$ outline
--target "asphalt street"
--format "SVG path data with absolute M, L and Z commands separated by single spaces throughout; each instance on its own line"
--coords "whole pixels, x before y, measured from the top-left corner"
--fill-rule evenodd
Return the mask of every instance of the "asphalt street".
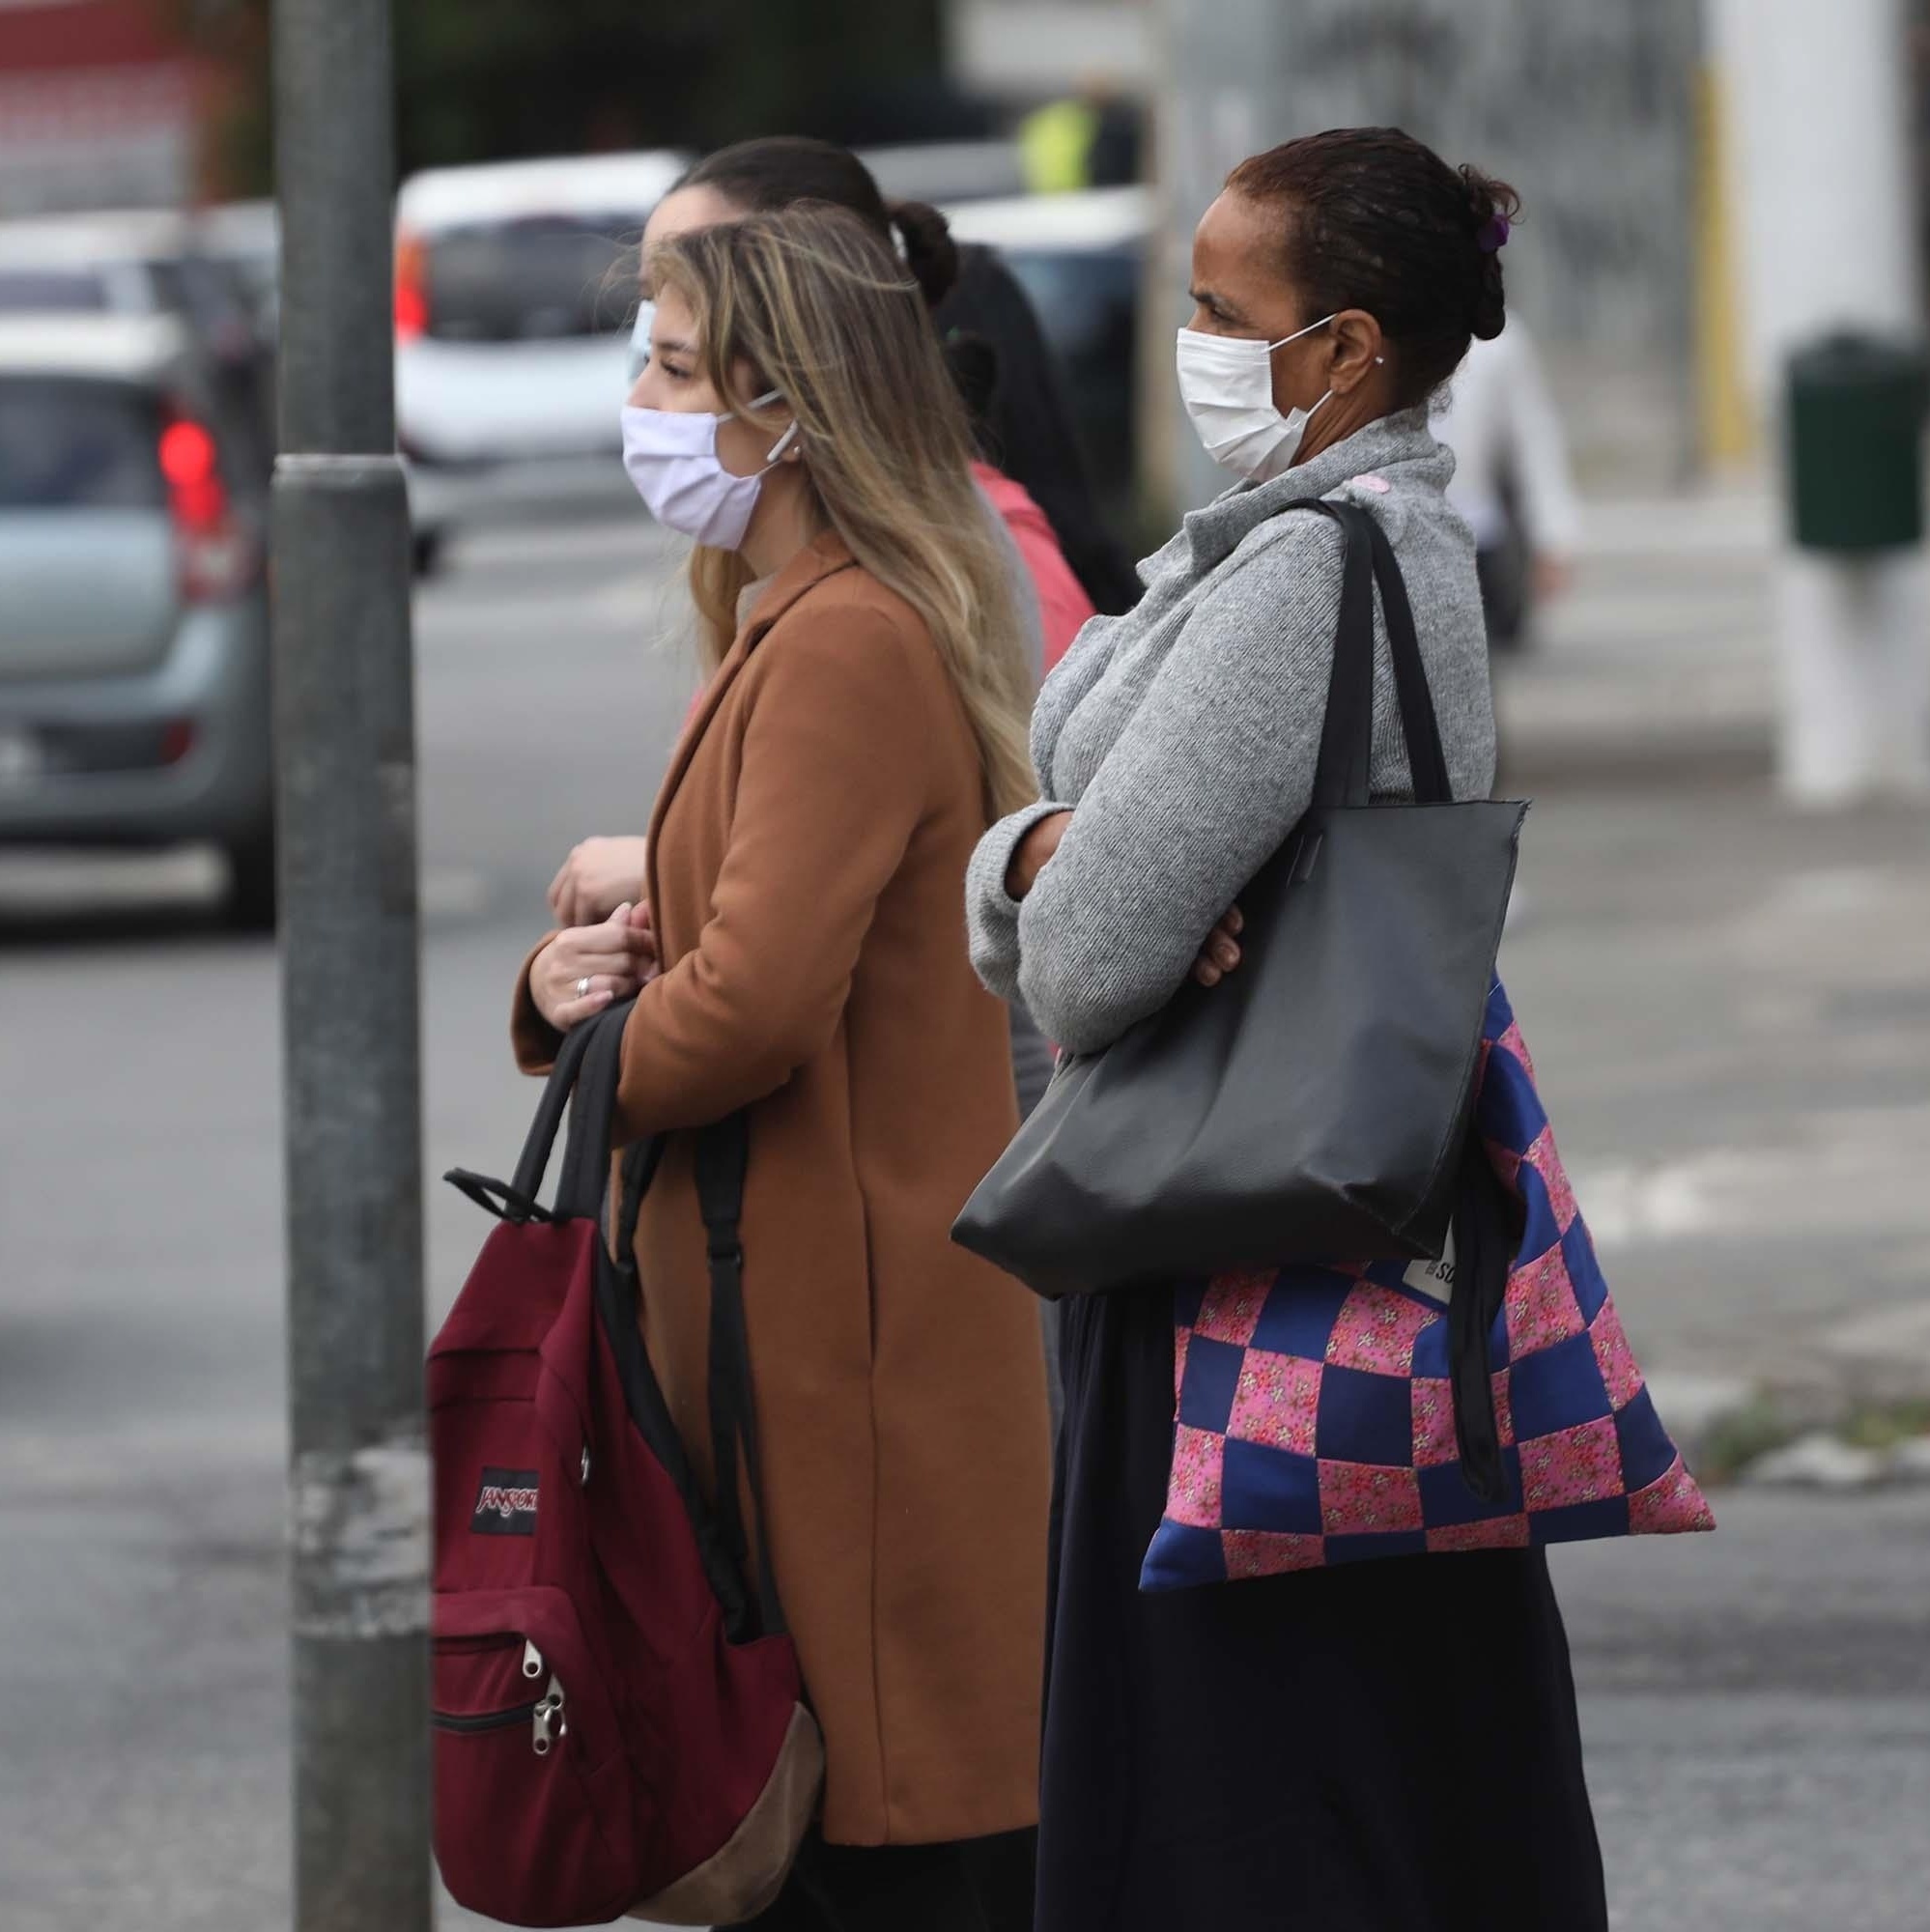
M 274 949 L 221 929 L 212 863 L 189 853 L 131 861 L 0 855 L 0 1932 L 265 1932 L 287 1923 L 287 1744 L 280 1541 L 283 1373 Z M 1749 781 L 1545 793 L 1534 815 L 1506 972 L 1636 1347 L 1654 1371 L 1758 1378 L 1916 1376 L 1930 1258 L 1930 842 L 1920 816 L 1880 813 L 1827 825 L 1778 820 Z M 1930 1784 L 1930 1492 L 1848 1499 L 1724 1492 L 1717 1537 L 1600 1546 L 1558 1554 L 1619 1932 L 1925 1932 Z M 640 826 L 693 675 L 664 545 L 641 524 L 624 521 L 480 537 L 418 601 L 427 1171 L 510 1162 L 533 1097 L 505 1052 L 506 989 L 543 918 L 542 888 L 574 838 Z M 485 1224 L 452 1190 L 431 1187 L 428 1269 L 431 1323 L 453 1295 Z M 1413 1669 L 1452 1667 L 1451 1634 L 1415 1624 Z

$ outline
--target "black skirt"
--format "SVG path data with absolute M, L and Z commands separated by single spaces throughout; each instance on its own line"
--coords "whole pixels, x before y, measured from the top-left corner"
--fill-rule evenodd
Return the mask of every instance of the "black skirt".
M 1065 1413 L 1060 1447 L 1042 1777 L 1037 1932 L 1607 1932 L 1603 1868 L 1586 1789 L 1566 1635 L 1540 1550 L 1500 1550 L 1398 1558 L 1176 1592 L 1141 1594 L 1137 1573 L 1163 1506 L 1173 1435 L 1174 1333 L 1170 1293 L 1095 1295 L 1061 1305 Z

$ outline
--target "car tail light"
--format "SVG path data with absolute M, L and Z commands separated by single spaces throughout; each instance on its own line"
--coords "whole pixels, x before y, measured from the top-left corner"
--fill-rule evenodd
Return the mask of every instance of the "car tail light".
M 177 414 L 161 431 L 157 461 L 168 491 L 170 512 L 176 535 L 181 593 L 186 603 L 215 601 L 235 594 L 245 582 L 253 559 L 252 545 L 235 517 L 220 470 L 216 443 L 206 427 L 190 417 Z
M 430 316 L 427 282 L 426 248 L 418 239 L 403 235 L 397 242 L 394 285 L 394 315 L 398 341 L 413 340 L 427 331 Z

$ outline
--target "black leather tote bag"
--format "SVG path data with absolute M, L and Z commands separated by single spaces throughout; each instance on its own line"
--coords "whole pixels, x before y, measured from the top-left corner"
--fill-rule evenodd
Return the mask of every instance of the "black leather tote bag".
M 1066 1058 L 1043 1099 L 957 1219 L 952 1237 L 1048 1296 L 1099 1292 L 1256 1265 L 1440 1257 L 1454 1213 L 1474 1094 L 1482 1023 L 1513 880 L 1525 803 L 1453 802 L 1431 695 L 1401 572 L 1377 522 L 1357 506 L 1321 502 L 1296 506 L 1330 516 L 1346 537 L 1344 580 L 1325 721 L 1311 805 L 1292 836 L 1241 894 L 1243 963 L 1212 990 L 1188 980 L 1165 1008 L 1097 1054 Z M 1369 802 L 1374 702 L 1374 585 L 1377 581 L 1389 638 L 1414 801 Z

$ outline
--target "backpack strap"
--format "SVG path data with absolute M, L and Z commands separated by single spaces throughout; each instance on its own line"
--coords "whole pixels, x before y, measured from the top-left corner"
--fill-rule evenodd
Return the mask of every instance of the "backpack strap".
M 625 1151 L 618 1193 L 613 1252 L 598 1247 L 597 1293 L 603 1344 L 610 1352 L 631 1420 L 674 1485 L 695 1535 L 705 1576 L 720 1607 L 729 1641 L 737 1643 L 758 1635 L 758 1612 L 751 1598 L 741 1563 L 725 1549 L 716 1515 L 703 1496 L 647 1350 L 641 1324 L 644 1296 L 633 1248 L 641 1203 L 659 1168 L 667 1136 L 633 1144 Z
M 512 1179 L 506 1182 L 459 1167 L 442 1178 L 490 1213 L 511 1223 L 545 1222 L 594 1209 L 569 1204 L 570 1187 L 560 1187 L 554 1209 L 545 1209 L 538 1199 L 566 1108 L 571 1112 L 570 1148 L 566 1151 L 565 1169 L 581 1168 L 585 1157 L 577 1144 L 600 1131 L 585 1122 L 608 1120 L 609 1099 L 587 1107 L 577 1089 L 591 1082 L 590 1066 L 596 1063 L 595 1082 L 612 1096 L 622 1026 L 630 1002 L 566 1034 L 545 1086 Z
M 695 1134 L 695 1181 L 705 1228 L 711 1293 L 708 1378 L 715 1493 L 711 1514 L 723 1553 L 738 1578 L 749 1580 L 749 1545 L 740 1493 L 741 1467 L 755 1515 L 757 1590 L 763 1635 L 786 1629 L 770 1558 L 742 1282 L 744 1260 L 740 1230 L 749 1151 L 749 1118 L 742 1111 Z M 622 1038 L 632 1001 L 610 1009 L 577 1031 L 594 1035 L 581 1061 L 555 1209 L 557 1218 L 596 1215 L 608 1179 L 613 1108 L 620 1077 Z M 661 1163 L 665 1136 L 632 1147 L 622 1164 L 612 1250 L 620 1266 L 631 1257 L 641 1202 Z M 633 1378 L 655 1383 L 640 1348 L 629 1366 Z
M 708 1397 L 715 1487 L 715 1513 L 726 1552 L 743 1575 L 749 1552 L 740 1493 L 739 1456 L 755 1517 L 756 1577 L 764 1635 L 780 1634 L 786 1629 L 771 1558 L 742 1283 L 744 1260 L 740 1230 L 749 1154 L 749 1121 L 742 1111 L 697 1134 L 695 1161 L 696 1185 L 706 1231 L 711 1294 Z
M 609 1008 L 574 1031 L 590 1035 L 588 1047 L 582 1060 L 570 1105 L 568 1132 L 553 1209 L 556 1219 L 596 1218 L 601 1210 L 609 1179 L 614 1105 L 620 1078 L 624 1034 L 635 999 Z

